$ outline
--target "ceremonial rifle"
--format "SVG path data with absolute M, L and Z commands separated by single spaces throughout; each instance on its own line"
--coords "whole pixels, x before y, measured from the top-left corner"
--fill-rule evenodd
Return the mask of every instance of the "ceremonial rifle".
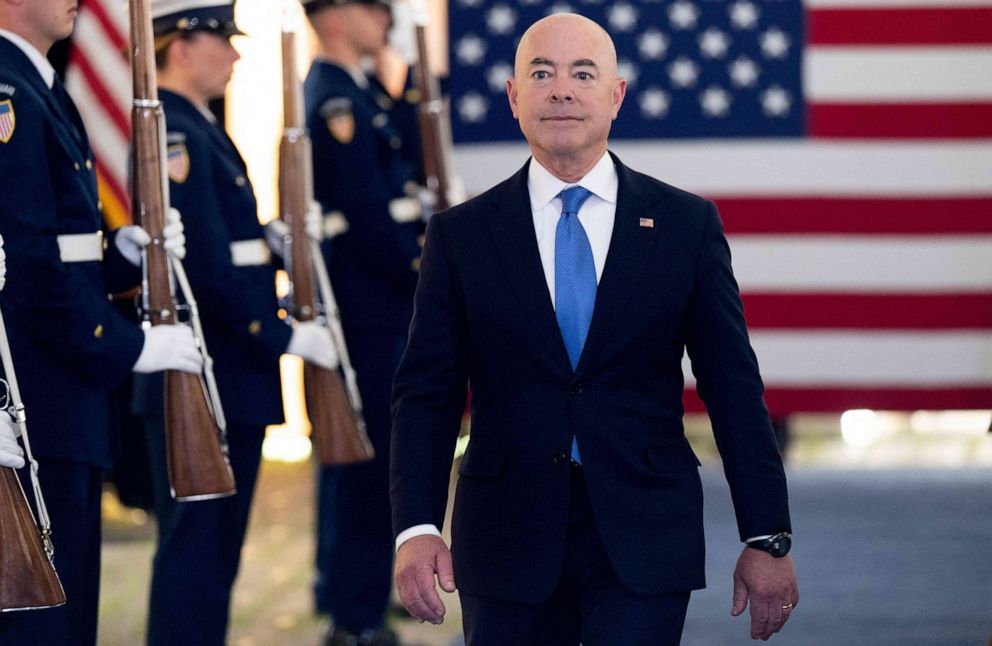
M 166 155 L 165 114 L 158 97 L 152 24 L 148 0 L 130 0 L 131 50 L 134 96 L 132 115 L 132 205 L 135 222 L 143 227 L 152 239 L 142 256 L 142 303 L 143 327 L 159 325 L 187 325 L 177 317 L 179 309 L 186 309 L 204 364 L 203 374 L 195 374 L 178 371 L 164 371 L 165 431 L 169 478 L 174 498 L 181 501 L 213 499 L 236 494 L 234 479 L 227 455 L 226 424 L 194 297 L 180 260 L 164 249 L 163 229 L 169 201 Z M 177 286 L 186 304 L 177 306 Z
M 6 387 L 4 411 L 11 415 L 22 437 L 37 511 L 37 522 L 32 514 L 18 476 L 12 468 L 0 467 L 0 612 L 47 608 L 62 605 L 66 600 L 62 586 L 53 564 L 54 548 L 51 536 L 51 525 L 40 486 L 38 462 L 33 457 L 27 432 L 25 408 L 20 395 L 3 318 L 0 313 L 0 355 L 6 380 L 1 382 Z
M 284 261 L 290 277 L 290 312 L 297 322 L 315 321 L 328 327 L 336 347 L 347 390 L 337 371 L 304 362 L 304 386 L 307 411 L 311 424 L 311 437 L 318 460 L 323 465 L 350 464 L 374 459 L 374 451 L 367 434 L 356 375 L 349 358 L 336 302 L 319 244 L 306 235 L 305 216 L 313 201 L 313 183 L 311 145 L 303 114 L 302 88 L 297 74 L 295 36 L 287 22 L 282 34 L 284 130 L 279 149 L 279 212 L 289 229 L 285 242 Z
M 458 203 L 462 199 L 457 193 L 450 168 L 451 134 L 447 108 L 441 93 L 438 78 L 429 72 L 428 49 L 426 32 L 427 12 L 422 2 L 413 1 L 414 18 L 418 60 L 413 69 L 413 83 L 418 97 L 417 106 L 423 168 L 426 186 L 434 202 L 429 205 L 432 212 L 442 211 Z

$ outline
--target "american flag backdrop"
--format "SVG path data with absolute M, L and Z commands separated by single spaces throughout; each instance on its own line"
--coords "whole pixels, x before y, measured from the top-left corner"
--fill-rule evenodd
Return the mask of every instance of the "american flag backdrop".
M 130 132 L 131 88 L 130 67 L 127 58 L 129 31 L 127 2 L 123 0 L 81 0 L 70 49 L 69 63 L 66 72 L 66 85 L 83 118 L 96 160 L 100 195 L 105 219 L 110 227 L 114 228 L 130 221 L 128 186 L 128 156 Z
M 870 408 L 899 410 L 992 408 L 992 0 L 572 0 L 451 0 L 449 8 L 452 115 L 456 166 L 470 194 L 481 192 L 516 171 L 529 154 L 505 99 L 505 78 L 511 74 L 515 43 L 528 24 L 551 12 L 569 10 L 586 15 L 604 26 L 613 36 L 629 91 L 613 131 L 611 148 L 631 167 L 716 200 L 727 229 L 748 320 L 773 414 Z M 689 410 L 702 410 L 686 365 Z

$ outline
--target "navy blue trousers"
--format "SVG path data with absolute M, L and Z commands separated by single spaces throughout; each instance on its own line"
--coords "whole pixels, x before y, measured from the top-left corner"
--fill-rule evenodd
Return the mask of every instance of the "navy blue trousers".
M 314 590 L 316 611 L 331 615 L 336 624 L 356 632 L 382 626 L 390 595 L 394 552 L 389 499 L 389 450 L 391 425 L 390 404 L 392 383 L 406 340 L 403 334 L 375 335 L 349 334 L 347 340 L 351 358 L 356 371 L 369 436 L 377 455 L 374 460 L 365 464 L 320 469 L 318 476 L 317 577 Z
M 467 646 L 577 646 L 580 642 L 584 646 L 679 646 L 690 594 L 686 591 L 651 597 L 640 597 L 629 592 L 616 576 L 601 541 L 580 469 L 573 469 L 566 550 L 561 576 L 550 598 L 538 604 L 519 603 L 460 593 L 463 615 L 463 625 Z M 665 549 L 662 547 L 645 546 L 645 549 Z M 494 560 L 493 567 L 500 567 Z
M 99 468 L 81 463 L 50 459 L 39 459 L 39 474 L 42 490 L 51 520 L 55 553 L 55 565 L 67 598 L 66 604 L 57 608 L 0 614 L 0 644 L 59 646 L 88 646 L 96 643 L 99 599 L 102 473 Z M 34 514 L 36 513 L 27 468 L 18 472 Z
M 231 591 L 237 573 L 260 461 L 264 427 L 235 426 L 228 429 L 230 459 L 238 494 L 225 498 L 205 501 L 177 502 L 171 498 L 166 468 L 165 446 L 162 422 L 149 420 L 146 425 L 148 435 L 158 528 L 158 544 L 153 563 L 147 638 L 150 645 L 221 645 L 225 643 L 230 610 Z

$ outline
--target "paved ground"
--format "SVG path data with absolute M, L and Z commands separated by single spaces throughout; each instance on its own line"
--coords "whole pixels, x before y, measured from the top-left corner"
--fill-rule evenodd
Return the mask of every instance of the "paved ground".
M 924 646 L 984 646 L 992 633 L 992 469 L 924 470 L 828 470 L 803 468 L 791 470 L 790 479 L 796 541 L 794 552 L 803 600 L 785 632 L 773 641 L 790 646 Z M 231 643 L 239 646 L 317 643 L 318 624 L 311 614 L 308 589 L 312 554 L 312 475 L 309 465 L 267 465 L 263 471 L 243 568 L 236 591 Z M 730 646 L 749 643 L 745 618 L 730 618 L 730 574 L 739 551 L 727 489 L 719 470 L 710 466 L 703 471 L 706 494 L 709 589 L 694 594 L 683 640 L 685 646 Z M 128 645 L 142 642 L 148 567 L 152 545 L 147 530 L 128 530 L 129 540 L 107 540 L 104 552 L 104 581 L 101 611 L 101 644 Z M 449 603 L 449 621 L 441 629 L 405 621 L 396 624 L 404 635 L 423 644 L 445 646 L 461 644 L 457 603 Z

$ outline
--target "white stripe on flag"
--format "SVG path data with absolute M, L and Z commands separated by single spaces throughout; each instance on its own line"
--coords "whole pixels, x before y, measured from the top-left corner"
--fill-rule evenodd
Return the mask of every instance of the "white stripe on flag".
M 820 47 L 810 47 L 804 58 L 804 91 L 809 102 L 883 102 L 978 101 L 992 99 L 992 47 Z
M 871 332 L 798 332 L 775 331 L 751 333 L 751 338 L 766 386 L 773 387 L 798 386 L 837 386 L 846 387 L 870 385 L 900 387 L 954 386 L 992 386 L 992 336 L 985 333 L 896 333 L 891 331 Z M 687 386 L 695 383 L 687 360 L 683 359 L 683 368 Z
M 102 25 L 90 11 L 83 11 L 78 17 L 73 38 L 88 61 L 95 75 L 101 79 L 103 86 L 113 99 L 115 105 L 125 116 L 129 113 L 132 96 L 130 69 L 124 57 L 124 53 L 116 50 L 111 42 L 107 37 Z
M 753 235 L 749 236 L 730 236 L 734 272 L 742 291 L 845 292 L 900 293 L 987 292 L 992 288 L 992 236 L 873 236 L 869 237 L 796 235 L 792 236 Z

